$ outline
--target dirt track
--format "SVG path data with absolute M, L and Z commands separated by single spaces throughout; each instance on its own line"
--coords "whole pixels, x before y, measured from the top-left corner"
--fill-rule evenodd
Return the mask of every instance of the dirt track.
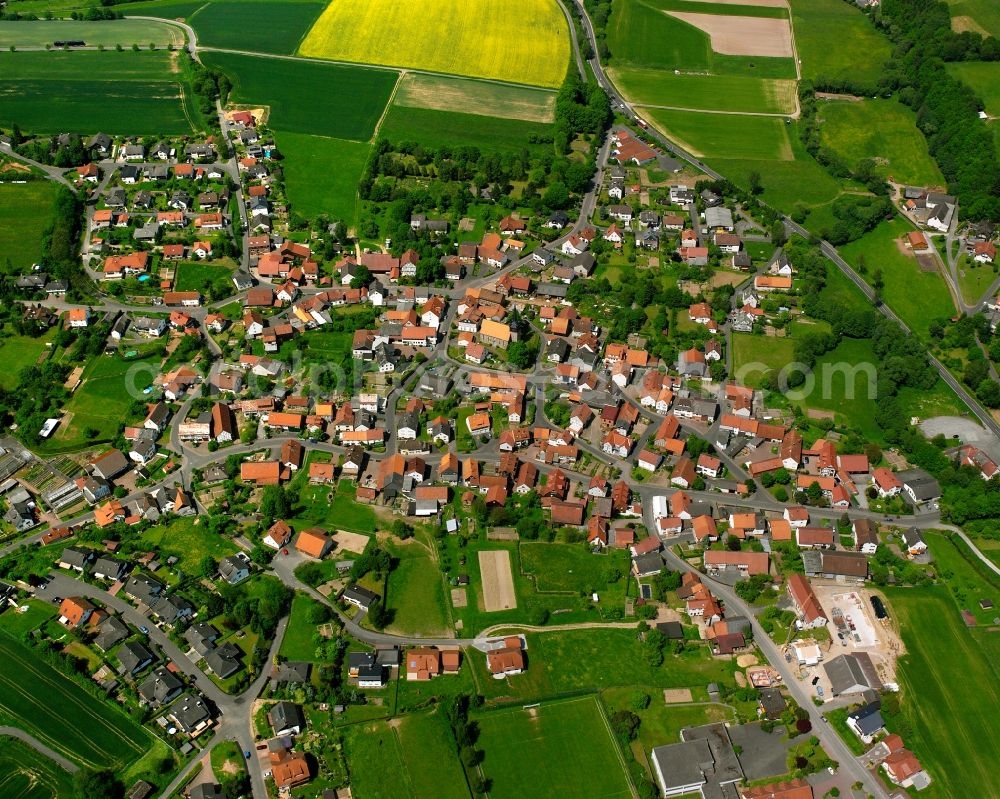
M 509 552 L 505 550 L 479 551 L 478 556 L 483 586 L 483 595 L 484 611 L 489 612 L 517 608 L 517 603 L 511 568 Z

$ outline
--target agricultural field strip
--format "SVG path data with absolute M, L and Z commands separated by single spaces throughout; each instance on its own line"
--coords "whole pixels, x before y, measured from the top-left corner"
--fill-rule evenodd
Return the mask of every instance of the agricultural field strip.
M 384 66 L 454 75 L 496 79 L 523 85 L 557 87 L 562 83 L 569 62 L 570 50 L 566 19 L 556 0 L 534 0 L 520 5 L 518 23 L 521 29 L 532 32 L 530 36 L 506 36 L 508 7 L 502 0 L 481 0 L 473 5 L 457 0 L 432 0 L 423 5 L 425 25 L 413 26 L 405 5 L 388 0 L 373 0 L 361 7 L 343 0 L 333 0 L 320 16 L 300 46 L 299 53 L 305 56 L 358 63 L 378 63 Z M 343 37 L 342 30 L 353 30 L 354 36 Z M 471 29 L 480 33 L 474 36 L 466 34 Z
M 6 667 L 0 671 L 0 684 L 4 689 L 25 698 L 29 703 L 43 707 L 38 700 L 37 693 L 26 689 L 26 685 L 51 689 L 51 696 L 60 698 L 60 715 L 64 717 L 71 715 L 71 711 L 74 707 L 87 717 L 88 725 L 95 724 L 104 729 L 122 742 L 123 747 L 135 751 L 137 756 L 142 753 L 143 747 L 126 736 L 111 720 L 93 712 L 78 696 L 77 692 L 67 692 L 57 681 L 46 674 L 46 670 L 51 672 L 50 667 L 38 668 L 31 660 L 18 657 L 16 652 L 6 649 Z M 56 749 L 72 757 L 79 757 L 79 753 L 53 737 L 39 725 L 33 725 L 32 733 Z M 0 707 L 16 718 L 17 714 L 0 698 Z M 5 649 L 3 640 L 0 638 L 0 649 Z M 11 668 L 11 664 L 16 664 L 16 668 Z

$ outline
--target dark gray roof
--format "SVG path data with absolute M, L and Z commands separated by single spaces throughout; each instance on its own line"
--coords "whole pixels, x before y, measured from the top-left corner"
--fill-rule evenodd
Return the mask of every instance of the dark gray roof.
M 869 656 L 865 653 L 849 653 L 838 656 L 824 664 L 824 669 L 830 681 L 833 695 L 837 696 L 843 694 L 856 693 L 869 689 L 880 690 L 882 686 Z
M 229 643 L 225 643 L 209 651 L 204 657 L 207 665 L 215 675 L 222 679 L 228 678 L 242 668 L 240 661 L 241 650 Z
M 201 697 L 185 693 L 171 709 L 170 714 L 182 731 L 189 732 L 195 729 L 201 722 L 206 721 L 211 717 L 207 706 Z
M 880 711 L 880 707 L 879 703 L 871 703 L 849 713 L 849 718 L 853 720 L 860 731 L 862 735 L 871 735 L 884 727 L 884 721 Z
M 127 671 L 132 672 L 137 671 L 153 659 L 153 653 L 148 650 L 143 644 L 137 641 L 129 641 L 122 645 L 117 654 L 118 660 Z
M 267 716 L 269 722 L 276 733 L 283 730 L 298 727 L 300 730 L 305 727 L 305 720 L 304 715 L 300 707 L 295 703 L 284 701 L 275 703 L 268 712 Z
M 714 763 L 707 740 L 696 740 L 655 747 L 650 754 L 656 765 L 656 770 L 662 777 L 662 788 L 669 793 L 685 787 L 704 784 L 706 780 L 705 772 L 712 768 Z
M 307 662 L 288 661 L 279 665 L 275 673 L 274 680 L 281 683 L 303 683 L 308 682 L 311 669 L 311 664 Z
M 112 616 L 108 618 L 98 627 L 98 631 L 95 637 L 94 642 L 101 650 L 107 652 L 115 645 L 129 636 L 131 632 L 128 626 L 117 617 Z
M 165 667 L 161 666 L 153 670 L 138 687 L 139 694 L 148 702 L 155 704 L 161 704 L 171 699 L 183 686 L 183 682 Z

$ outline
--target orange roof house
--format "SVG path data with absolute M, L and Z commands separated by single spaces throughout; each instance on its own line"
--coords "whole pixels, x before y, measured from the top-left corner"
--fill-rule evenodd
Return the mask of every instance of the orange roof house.
M 96 508 L 94 512 L 95 522 L 97 526 L 102 528 L 125 518 L 125 512 L 123 507 L 117 499 L 113 499 L 105 504 Z
M 241 479 L 245 482 L 255 482 L 257 486 L 278 485 L 281 479 L 281 465 L 276 461 L 267 461 L 263 462 L 245 462 L 241 464 Z
M 308 763 L 304 754 L 286 751 L 272 752 L 270 756 L 271 766 L 271 774 L 276 786 L 280 789 L 301 785 L 309 781 L 310 775 Z
M 62 602 L 59 610 L 61 623 L 70 628 L 76 628 L 86 622 L 94 611 L 95 607 L 87 600 L 81 597 L 67 597 Z
M 428 647 L 418 647 L 408 651 L 406 657 L 406 678 L 410 681 L 427 681 L 440 674 L 442 668 L 441 653 L 439 649 Z
M 325 531 L 315 528 L 300 531 L 300 533 L 295 543 L 295 549 L 310 557 L 321 559 L 333 548 L 333 542 Z

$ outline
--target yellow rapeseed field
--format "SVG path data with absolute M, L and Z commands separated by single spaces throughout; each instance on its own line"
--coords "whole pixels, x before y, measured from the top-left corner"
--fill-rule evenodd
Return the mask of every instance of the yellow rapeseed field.
M 570 41 L 566 21 L 555 0 L 453 0 L 332 0 L 303 41 L 299 52 L 303 56 L 407 68 L 550 87 L 559 87 L 565 76 L 570 56 Z

